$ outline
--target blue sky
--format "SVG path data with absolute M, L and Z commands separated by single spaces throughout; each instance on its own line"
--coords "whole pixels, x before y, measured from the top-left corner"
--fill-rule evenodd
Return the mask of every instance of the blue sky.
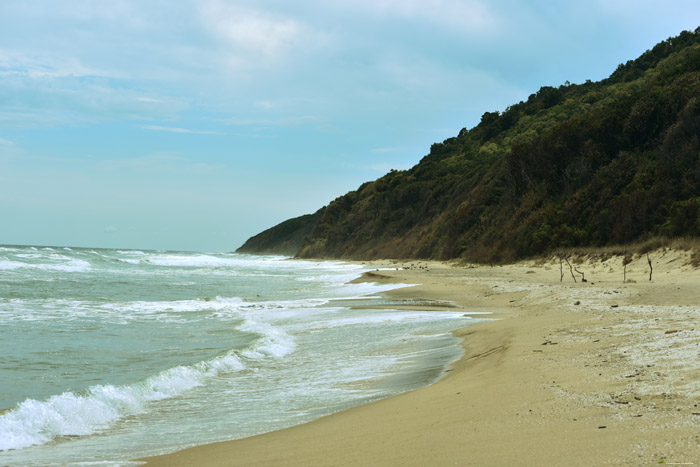
M 620 63 L 632 59 L 661 40 L 700 25 L 700 1 L 660 1 L 372 0 L 333 1 L 121 0 L 1 0 L 0 15 L 0 243 L 225 251 L 236 249 L 247 237 L 286 219 L 316 210 L 336 197 L 393 169 L 409 168 L 428 152 L 430 145 L 475 125 L 485 111 L 500 110 L 527 97 L 541 86 L 603 79 Z

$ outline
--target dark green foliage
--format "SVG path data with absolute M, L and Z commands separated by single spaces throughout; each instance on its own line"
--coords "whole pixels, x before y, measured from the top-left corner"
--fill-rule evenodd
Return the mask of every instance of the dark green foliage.
M 486 112 L 477 126 L 430 147 L 430 153 L 410 170 L 393 172 L 331 202 L 298 255 L 304 257 L 379 258 L 463 258 L 475 261 L 505 261 L 549 252 L 560 247 L 602 246 L 641 240 L 650 236 L 700 235 L 700 28 L 663 42 L 637 59 L 620 66 L 609 78 L 597 83 L 544 87 L 527 99 L 500 112 Z
M 287 220 L 248 239 L 243 246 L 236 250 L 237 253 L 294 255 L 298 252 L 302 245 L 322 216 L 325 208 L 322 208 L 315 213 Z

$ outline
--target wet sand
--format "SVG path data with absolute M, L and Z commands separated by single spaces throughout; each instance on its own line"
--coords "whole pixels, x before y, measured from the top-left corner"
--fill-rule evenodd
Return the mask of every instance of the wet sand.
M 635 465 L 683 463 L 700 464 L 700 272 L 689 265 L 690 254 L 682 251 L 658 251 L 651 253 L 653 276 L 650 283 L 647 257 L 639 257 L 627 266 L 627 282 L 623 282 L 623 265 L 620 257 L 605 261 L 580 259 L 571 263 L 585 274 L 585 284 L 577 272 L 575 283 L 565 262 L 562 280 L 559 261 L 524 262 L 500 267 L 459 265 L 431 262 L 371 262 L 378 270 L 366 276 L 369 281 L 422 284 L 389 292 L 392 299 L 406 301 L 406 306 L 453 310 L 459 313 L 492 313 L 496 321 L 476 324 L 454 332 L 462 341 L 464 354 L 437 384 L 340 412 L 303 425 L 240 440 L 206 445 L 148 459 L 148 465 L 260 466 L 457 465 Z

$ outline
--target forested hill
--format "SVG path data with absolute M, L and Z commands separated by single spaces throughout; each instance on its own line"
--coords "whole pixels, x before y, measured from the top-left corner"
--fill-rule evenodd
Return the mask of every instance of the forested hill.
M 476 261 L 502 261 L 546 253 L 560 247 L 622 244 L 651 236 L 700 235 L 700 28 L 660 43 L 636 59 L 620 65 L 610 77 L 602 81 L 542 88 L 527 100 L 508 107 L 504 112 L 486 112 L 478 125 L 431 147 L 429 154 L 410 170 L 392 172 L 330 202 L 297 253 L 299 257 L 364 258 L 463 258 Z
M 321 208 L 315 214 L 310 214 L 287 220 L 248 239 L 241 247 L 236 250 L 237 253 L 270 254 L 294 256 L 298 252 L 312 232 L 314 227 L 318 222 L 323 214 L 325 208 Z

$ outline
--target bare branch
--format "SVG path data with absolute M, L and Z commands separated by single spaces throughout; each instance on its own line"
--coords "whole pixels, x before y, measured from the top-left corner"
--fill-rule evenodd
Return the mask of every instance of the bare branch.
M 567 263 L 570 269 L 571 275 L 575 282 L 577 282 L 576 278 L 573 271 L 573 268 L 570 263 L 568 259 L 569 258 L 565 258 L 565 260 Z

